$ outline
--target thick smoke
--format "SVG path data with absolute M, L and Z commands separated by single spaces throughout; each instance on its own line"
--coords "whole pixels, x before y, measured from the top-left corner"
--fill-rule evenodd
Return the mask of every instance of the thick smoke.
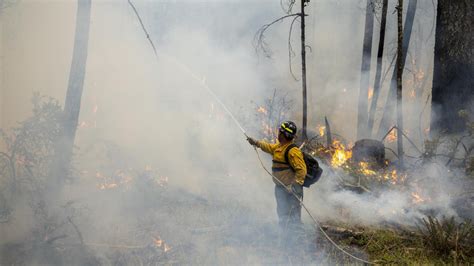
M 272 181 L 261 168 L 253 150 L 236 124 L 208 91 L 208 86 L 232 112 L 249 135 L 261 136 L 261 125 L 256 116 L 256 108 L 270 98 L 275 89 L 294 103 L 288 116 L 296 121 L 301 120 L 300 85 L 289 72 L 287 39 L 290 21 L 275 24 L 265 35 L 272 53 L 271 59 L 255 52 L 253 44 L 254 36 L 258 28 L 283 14 L 279 1 L 137 1 L 136 6 L 158 51 L 157 59 L 127 1 L 93 1 L 86 77 L 79 127 L 76 141 L 75 178 L 58 201 L 74 201 L 82 210 L 77 222 L 85 242 L 118 244 L 150 242 L 159 235 L 171 248 L 187 250 L 193 254 L 212 254 L 213 259 L 195 255 L 196 263 L 268 263 L 275 240 L 276 217 Z M 64 100 L 72 50 L 76 1 L 20 1 L 1 12 L 1 62 L 0 120 L 2 129 L 10 127 L 30 114 L 29 100 L 34 90 Z M 310 132 L 327 116 L 335 132 L 354 142 L 357 104 L 365 9 L 365 1 L 312 1 L 309 8 L 308 27 L 309 56 Z M 365 195 L 337 189 L 337 173 L 326 167 L 322 181 L 306 191 L 305 202 L 318 218 L 367 225 L 395 224 L 414 225 L 417 219 L 430 212 L 440 215 L 457 215 L 451 204 L 451 197 L 460 191 L 444 168 L 431 165 L 419 169 L 413 181 L 414 187 L 406 190 L 384 190 Z M 431 83 L 434 11 L 430 1 L 420 1 L 407 63 L 412 72 L 406 72 L 406 113 L 419 112 L 406 118 L 408 132 L 420 146 L 426 136 L 430 106 L 424 107 Z M 391 72 L 388 68 L 395 50 L 395 16 L 389 11 L 384 72 Z M 3 240 L 10 241 L 27 237 L 35 221 L 23 222 L 16 231 L 1 224 Z M 116 176 L 119 188 L 99 190 L 104 176 Z M 23 221 L 32 216 L 24 208 L 18 208 L 14 215 Z M 414 203 L 412 193 L 422 194 L 427 203 Z M 299 31 L 296 26 L 292 38 L 297 52 Z M 295 74 L 300 75 L 299 58 L 292 60 Z M 426 82 L 414 85 L 417 70 Z M 159 184 L 147 182 L 149 175 L 158 178 Z M 374 30 L 374 46 L 377 42 L 378 23 Z M 381 94 L 379 112 L 387 95 Z M 384 81 L 385 89 L 389 86 L 390 74 Z M 270 157 L 264 156 L 265 165 L 269 165 Z M 243 259 L 238 252 L 244 252 L 249 255 Z M 109 254 L 105 251 L 101 255 L 104 260 Z M 312 222 L 305 216 L 308 227 Z M 189 243 L 193 248 L 182 248 Z
M 443 166 L 435 163 L 429 163 L 424 166 L 420 167 L 410 174 L 407 187 L 400 187 L 394 186 L 388 189 L 378 189 L 371 192 L 362 194 L 349 190 L 339 190 L 337 181 L 343 174 L 327 169 L 330 173 L 309 196 L 312 201 L 320 203 L 310 208 L 321 218 L 327 220 L 353 224 L 381 226 L 381 225 L 404 226 L 412 227 L 418 225 L 421 219 L 429 215 L 439 218 L 445 217 L 466 218 L 471 218 L 471 214 L 459 212 L 460 210 L 455 208 L 456 201 L 462 192 L 463 177 L 464 173 L 459 172 L 453 173 Z

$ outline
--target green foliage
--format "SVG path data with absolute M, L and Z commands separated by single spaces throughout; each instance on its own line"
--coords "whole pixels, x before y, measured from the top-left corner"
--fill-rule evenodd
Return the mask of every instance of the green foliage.
M 44 204 L 41 199 L 48 179 L 50 166 L 54 156 L 54 146 L 59 135 L 62 116 L 62 109 L 58 101 L 52 98 L 35 93 L 32 99 L 33 108 L 31 116 L 20 123 L 17 127 L 7 130 L 0 129 L 0 140 L 5 143 L 6 150 L 0 153 L 0 199 L 4 208 L 9 209 L 10 202 L 15 201 L 15 197 L 19 196 L 21 193 L 25 193 L 30 199 L 30 204 L 39 206 L 33 206 L 33 210 L 40 210 L 44 209 Z
M 46 176 L 48 164 L 54 155 L 54 145 L 60 131 L 60 124 L 62 113 L 61 107 L 57 100 L 37 94 L 34 94 L 32 101 L 33 105 L 33 112 L 32 116 L 19 123 L 19 126 L 9 131 L 0 130 L 0 136 L 5 143 L 7 148 L 6 152 L 17 168 L 27 168 L 35 173 L 36 176 Z
M 396 231 L 385 229 L 380 229 L 376 230 L 370 230 L 364 231 L 359 237 L 351 237 L 349 242 L 345 242 L 348 244 L 360 246 L 368 253 L 371 261 L 384 264 L 431 264 L 440 262 L 437 258 L 431 257 L 426 253 L 420 240 L 413 233 L 405 231 Z
M 421 234 L 424 245 L 437 255 L 445 257 L 449 256 L 456 260 L 467 260 L 469 255 L 471 257 L 474 252 L 474 227 L 471 221 L 462 222 L 458 223 L 453 217 L 446 219 L 439 220 L 428 215 L 427 219 L 422 218 L 422 226 L 419 230 Z
M 349 247 L 356 246 L 363 249 L 368 255 L 371 261 L 383 264 L 435 264 L 474 263 L 474 226 L 470 221 L 464 222 L 459 222 L 452 218 L 439 220 L 430 216 L 422 220 L 417 231 L 411 231 L 407 229 L 399 229 L 395 230 L 385 229 L 358 229 L 358 232 L 346 236 L 340 241 Z

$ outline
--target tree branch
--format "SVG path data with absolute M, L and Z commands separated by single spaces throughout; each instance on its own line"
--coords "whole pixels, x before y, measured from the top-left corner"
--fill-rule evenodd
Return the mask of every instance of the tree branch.
M 68 216 L 67 218 L 70 224 L 72 225 L 78 236 L 82 245 L 84 244 L 82 233 L 80 232 L 77 226 L 73 221 L 71 217 Z
M 291 44 L 291 39 L 294 22 L 300 17 L 296 16 L 292 21 L 290 27 L 288 41 L 289 65 L 290 72 L 295 81 L 299 81 L 299 80 L 294 74 L 292 68 L 292 56 L 293 58 L 295 54 Z
M 264 35 L 267 29 L 277 22 L 280 22 L 289 17 L 301 16 L 301 13 L 297 13 L 293 14 L 290 14 L 279 18 L 275 20 L 270 23 L 263 25 L 257 32 L 254 38 L 254 45 L 257 52 L 259 48 L 268 56 L 270 54 L 266 48 L 265 50 L 265 46 Z

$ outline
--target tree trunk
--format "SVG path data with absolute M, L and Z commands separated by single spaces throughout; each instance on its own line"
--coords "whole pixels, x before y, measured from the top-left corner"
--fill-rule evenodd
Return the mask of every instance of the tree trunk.
M 88 50 L 89 29 L 90 23 L 91 0 L 78 0 L 76 23 L 75 36 L 72 61 L 71 66 L 63 114 L 62 129 L 61 135 L 56 146 L 56 159 L 53 168 L 53 186 L 60 187 L 60 185 L 69 174 L 70 165 L 73 153 L 73 149 L 77 126 L 79 117 L 83 88 Z
M 4 70 L 4 50 L 3 45 L 4 41 L 3 39 L 4 37 L 3 26 L 0 26 L 0 128 L 3 128 L 3 110 L 5 105 L 3 102 L 3 98 L 4 90 L 3 86 L 4 86 L 3 82 Z M 2 19 L 3 21 L 3 17 L 1 14 L 1 9 L 0 11 L 0 25 L 4 25 Z M 0 142 L 0 150 L 4 150 L 4 145 L 6 145 L 2 142 Z M 0 8 L 2 8 L 1 5 Z
M 399 161 L 398 167 L 403 168 L 403 158 L 404 154 L 403 149 L 403 112 L 402 89 L 402 81 L 403 74 L 404 62 L 402 62 L 403 54 L 403 0 L 399 0 L 399 3 L 397 9 L 398 38 L 397 47 L 397 58 L 396 62 L 397 74 L 397 146 L 397 150 Z
M 301 0 L 301 45 L 302 67 L 302 82 L 303 104 L 303 111 L 302 132 L 302 136 L 303 140 L 307 140 L 307 93 L 306 70 L 306 57 L 305 30 L 305 3 L 309 1 L 310 0 Z
M 473 29 L 474 21 L 474 1 L 470 0 L 438 0 L 435 43 L 434 58 L 434 71 L 433 75 L 431 132 L 436 133 L 445 131 L 447 133 L 456 133 L 464 131 L 466 127 L 465 121 L 458 116 L 458 112 L 464 109 L 471 113 L 473 112 L 474 98 L 473 100 L 474 76 L 473 61 L 474 33 Z
M 377 135 L 380 139 L 393 125 L 395 110 L 395 106 L 397 90 L 396 82 L 397 72 L 397 67 L 395 66 L 393 71 L 392 78 L 386 102 L 383 115 Z M 403 34 L 403 46 L 401 62 L 403 68 L 404 68 L 408 51 L 414 19 L 416 11 L 417 5 L 417 0 L 409 0 L 407 12 L 405 22 L 405 26 Z
M 385 37 L 386 21 L 388 5 L 388 0 L 383 0 L 381 19 L 379 43 L 378 47 L 376 72 L 375 77 L 373 94 L 370 107 L 368 122 L 368 129 L 369 135 L 372 135 L 374 120 L 375 113 L 377 105 L 381 84 L 382 63 L 384 47 Z
M 368 117 L 368 101 L 369 83 L 370 77 L 371 59 L 372 43 L 373 33 L 374 15 L 374 11 L 373 7 L 372 0 L 367 0 L 366 11 L 365 24 L 365 28 L 363 44 L 363 48 L 361 68 L 361 75 L 359 92 L 358 107 L 357 139 L 360 139 L 368 137 L 367 129 Z

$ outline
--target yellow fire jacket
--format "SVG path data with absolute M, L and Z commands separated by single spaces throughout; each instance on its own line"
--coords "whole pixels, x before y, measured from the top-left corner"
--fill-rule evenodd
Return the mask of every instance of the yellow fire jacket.
M 293 172 L 289 165 L 285 163 L 285 154 L 286 148 L 292 143 L 288 143 L 282 146 L 278 141 L 275 145 L 261 140 L 257 142 L 257 147 L 261 148 L 265 152 L 269 153 L 273 156 L 273 160 L 272 171 L 274 176 L 285 185 L 290 185 L 296 182 L 301 185 L 303 185 L 307 170 L 303 155 L 299 148 L 293 148 L 289 151 L 288 156 L 288 162 L 294 170 Z M 278 182 L 274 180 L 275 184 L 279 184 Z

